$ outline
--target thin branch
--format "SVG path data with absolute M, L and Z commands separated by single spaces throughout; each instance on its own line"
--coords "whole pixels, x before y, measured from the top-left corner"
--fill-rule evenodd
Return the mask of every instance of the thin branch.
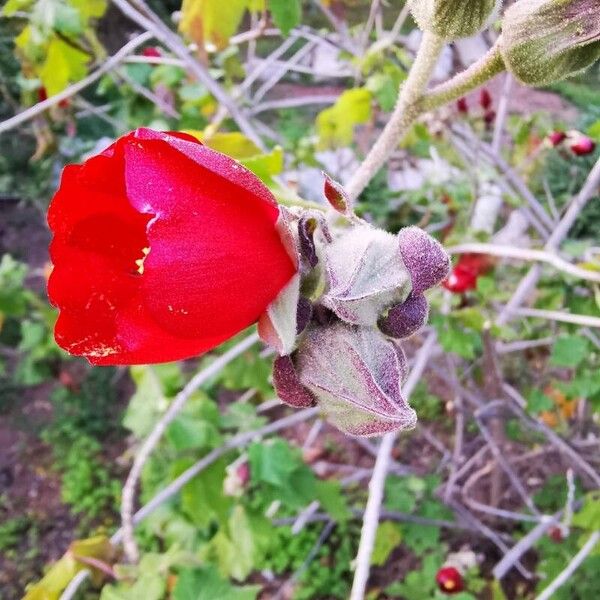
M 520 259 L 520 260 L 544 262 L 551 265 L 557 269 L 576 277 L 595 282 L 600 282 L 600 273 L 586 269 L 580 268 L 565 260 L 555 253 L 545 250 L 539 250 L 483 243 L 467 243 L 447 248 L 447 251 L 451 254 L 461 254 L 465 253 L 486 254 L 498 257 Z
M 199 82 L 203 84 L 215 99 L 226 108 L 242 132 L 260 148 L 265 149 L 264 143 L 249 120 L 235 102 L 221 86 L 218 82 L 214 80 L 206 68 L 192 56 L 189 49 L 178 35 L 171 31 L 155 14 L 147 5 L 139 0 L 135 0 L 138 6 L 142 6 L 148 17 L 141 13 L 126 0 L 111 0 L 115 5 L 129 18 L 162 42 L 165 46 L 185 63 L 186 68 Z
M 0 133 L 5 132 L 39 115 L 54 106 L 78 93 L 99 79 L 104 75 L 113 69 L 129 55 L 153 37 L 152 32 L 146 32 L 137 36 L 125 45 L 94 72 L 81 80 L 71 85 L 64 90 L 29 108 L 0 123 Z
M 129 561 L 133 563 L 137 562 L 139 554 L 133 533 L 133 509 L 136 487 L 144 466 L 148 459 L 160 440 L 167 427 L 177 415 L 191 396 L 198 388 L 220 372 L 226 365 L 259 341 L 258 333 L 253 333 L 226 352 L 206 368 L 196 374 L 175 398 L 142 445 L 136 456 L 123 488 L 121 508 L 122 527 L 125 553 Z
M 586 315 L 574 314 L 559 311 L 555 311 L 527 308 L 515 308 L 509 310 L 509 314 L 521 316 L 551 320 L 596 328 L 600 328 L 600 317 L 595 317 Z
M 558 589 L 567 582 L 574 572 L 578 569 L 600 541 L 600 531 L 594 531 L 589 537 L 585 544 L 573 558 L 567 566 L 552 582 L 549 586 L 545 588 L 541 594 L 537 596 L 536 600 L 549 600 Z
M 365 510 L 359 545 L 356 560 L 356 566 L 350 600 L 363 600 L 370 571 L 371 556 L 374 548 L 375 536 L 379 520 L 385 481 L 387 475 L 391 454 L 396 438 L 396 432 L 385 434 L 381 442 L 372 476 L 369 485 L 369 494 Z M 433 331 L 424 343 L 417 355 L 415 364 L 402 390 L 404 397 L 408 401 L 425 368 L 436 341 L 436 335 Z
M 347 192 L 351 198 L 357 198 L 387 160 L 419 113 L 416 105 L 429 81 L 445 43 L 441 38 L 429 32 L 424 32 L 422 40 L 414 62 L 408 76 L 401 89 L 395 109 L 386 126 L 369 153 L 347 185 Z
M 581 212 L 586 205 L 594 196 L 600 184 L 600 158 L 598 160 L 588 175 L 578 195 L 573 200 L 561 220 L 552 233 L 545 246 L 546 251 L 555 252 L 565 238 Z M 530 269 L 526 276 L 522 279 L 512 297 L 499 314 L 496 322 L 500 325 L 506 324 L 514 313 L 514 309 L 522 305 L 525 300 L 529 297 L 536 285 L 541 275 L 541 268 L 537 265 Z

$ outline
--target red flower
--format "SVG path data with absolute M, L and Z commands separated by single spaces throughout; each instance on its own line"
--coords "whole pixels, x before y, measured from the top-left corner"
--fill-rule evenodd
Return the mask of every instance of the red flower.
M 54 334 L 59 345 L 73 354 L 86 356 L 92 364 L 134 364 L 172 361 L 196 355 L 214 347 L 254 322 L 292 277 L 296 269 L 275 227 L 280 212 L 271 193 L 256 177 L 232 159 L 206 147 L 189 135 L 140 129 L 117 140 L 111 147 L 80 165 L 67 165 L 48 213 L 48 221 L 54 236 L 50 250 L 54 268 L 47 285 L 51 302 L 61 310 Z
M 479 102 L 482 108 L 486 111 L 492 106 L 492 97 L 489 91 L 485 87 L 480 92 Z
M 578 156 L 582 156 L 590 154 L 595 150 L 596 146 L 595 142 L 590 138 L 584 135 L 579 135 L 581 136 L 577 136 L 570 146 L 571 150 L 574 154 Z
M 449 276 L 442 283 L 443 287 L 454 293 L 462 293 L 476 288 L 477 284 L 477 277 L 489 271 L 492 265 L 490 259 L 487 255 L 479 254 L 463 254 L 457 263 L 452 269 Z
M 453 594 L 461 592 L 464 588 L 464 582 L 461 574 L 455 567 L 441 567 L 436 574 L 436 583 L 441 591 L 447 594 Z

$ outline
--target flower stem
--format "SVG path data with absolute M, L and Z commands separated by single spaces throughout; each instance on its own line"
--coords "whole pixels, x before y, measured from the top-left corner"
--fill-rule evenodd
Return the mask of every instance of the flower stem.
M 466 93 L 476 88 L 504 70 L 504 65 L 499 49 L 498 42 L 478 61 L 470 67 L 450 80 L 434 88 L 429 92 L 424 92 L 445 42 L 435 34 L 424 32 L 421 45 L 407 79 L 403 85 L 394 112 L 379 138 L 355 174 L 346 186 L 348 193 L 352 199 L 356 199 L 387 160 L 398 144 L 418 117 L 422 114 L 459 98 Z
M 420 112 L 431 110 L 455 100 L 491 79 L 491 78 L 505 70 L 504 62 L 499 50 L 498 40 L 495 45 L 482 57 L 467 69 L 454 77 L 449 81 L 442 84 L 434 88 L 423 96 L 419 105 Z
M 347 191 L 351 198 L 356 199 L 387 160 L 407 131 L 409 127 L 420 114 L 417 104 L 431 76 L 444 45 L 444 41 L 434 33 L 424 32 L 421 44 L 409 74 L 401 89 L 395 109 L 389 121 L 373 147 L 355 174 L 347 185 Z

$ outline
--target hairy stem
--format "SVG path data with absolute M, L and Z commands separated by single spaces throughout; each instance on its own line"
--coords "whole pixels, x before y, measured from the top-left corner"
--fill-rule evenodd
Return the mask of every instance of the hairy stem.
M 421 112 L 417 106 L 417 102 L 420 98 L 431 76 L 444 45 L 444 41 L 440 37 L 428 32 L 424 32 L 422 42 L 410 72 L 401 90 L 394 112 L 379 138 L 347 186 L 347 190 L 351 198 L 356 199 L 387 160 L 409 128 Z

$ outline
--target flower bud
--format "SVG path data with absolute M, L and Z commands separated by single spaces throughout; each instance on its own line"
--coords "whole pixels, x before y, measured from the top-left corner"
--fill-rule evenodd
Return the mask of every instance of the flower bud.
M 423 327 L 427 320 L 429 307 L 426 299 L 423 294 L 411 294 L 404 303 L 395 306 L 388 311 L 379 321 L 379 327 L 384 334 L 394 338 L 400 339 L 410 337 Z
M 500 47 L 507 70 L 523 83 L 532 86 L 542 86 L 561 80 L 590 66 L 600 57 L 600 12 L 597 0 L 520 0 L 509 7 L 505 13 L 503 21 L 503 30 Z
M 402 349 L 394 342 L 385 338 L 374 328 L 353 326 L 339 322 L 331 326 L 316 327 L 307 333 L 293 359 L 298 381 L 309 391 L 334 425 L 350 435 L 373 436 L 396 430 L 413 428 L 416 422 L 416 415 L 402 395 L 401 386 L 407 374 L 407 363 Z
M 500 4 L 500 0 L 409 0 L 411 12 L 420 29 L 431 32 L 447 40 L 453 40 L 472 36 L 485 28 L 497 8 Z
M 584 156 L 593 153 L 596 147 L 595 143 L 592 139 L 587 136 L 580 134 L 581 135 L 576 135 L 570 144 L 570 148 L 573 154 L 577 156 Z
M 398 234 L 398 245 L 400 255 L 410 274 L 413 294 L 419 294 L 439 284 L 448 275 L 450 268 L 450 261 L 449 257 L 439 242 L 417 227 L 403 228 Z
M 325 294 L 321 299 L 322 304 L 333 311 L 338 317 L 348 323 L 369 326 L 375 326 L 381 314 L 391 307 L 404 301 L 411 290 L 410 274 L 398 254 L 396 237 L 386 232 L 366 226 L 358 226 L 345 232 L 325 248 L 325 258 L 328 286 Z

